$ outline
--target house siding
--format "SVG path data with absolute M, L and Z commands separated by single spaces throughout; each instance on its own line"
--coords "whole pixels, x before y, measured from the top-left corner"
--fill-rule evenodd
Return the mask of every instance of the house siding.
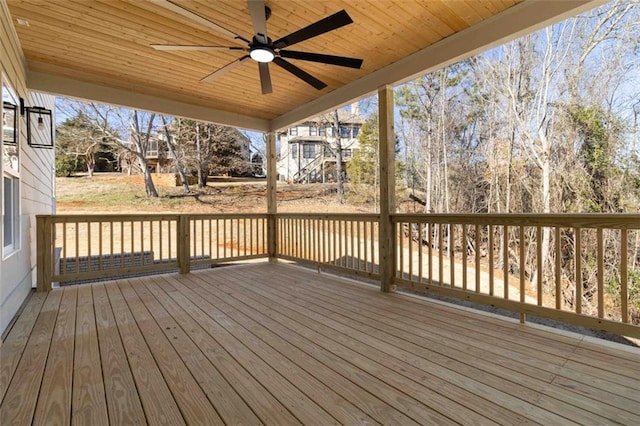
M 54 164 L 54 150 L 31 148 L 27 143 L 26 116 L 18 116 L 19 125 L 20 187 L 20 211 L 19 248 L 9 254 L 3 253 L 0 257 L 0 334 L 4 334 L 15 315 L 35 284 L 36 257 L 36 239 L 35 214 L 53 214 L 55 205 L 54 192 L 55 181 Z M 54 110 L 54 100 L 52 96 L 27 91 L 26 80 L 26 66 L 5 0 L 0 0 L 0 60 L 3 82 L 12 88 L 18 97 L 24 98 L 26 106 L 42 106 Z M 0 200 L 2 200 L 2 189 L 0 185 Z M 0 151 L 0 165 L 2 160 Z

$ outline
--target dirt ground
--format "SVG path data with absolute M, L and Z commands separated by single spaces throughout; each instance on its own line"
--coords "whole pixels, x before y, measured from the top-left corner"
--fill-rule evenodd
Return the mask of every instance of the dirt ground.
M 267 211 L 265 179 L 212 177 L 205 188 L 191 187 L 191 192 L 186 194 L 169 179 L 163 176 L 154 177 L 154 182 L 160 195 L 158 199 L 148 198 L 145 193 L 141 176 L 128 176 L 116 173 L 97 173 L 92 178 L 82 175 L 77 177 L 56 179 L 57 214 L 137 213 L 236 213 L 240 212 L 263 213 Z M 374 211 L 374 204 L 356 204 L 352 202 L 338 203 L 335 185 L 321 184 L 289 184 L 278 182 L 278 212 L 323 213 L 368 213 Z

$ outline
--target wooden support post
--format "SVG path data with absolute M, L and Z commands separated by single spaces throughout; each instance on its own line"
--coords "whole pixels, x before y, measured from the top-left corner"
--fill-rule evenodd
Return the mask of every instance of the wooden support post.
M 277 181 L 276 158 L 276 139 L 274 133 L 268 133 L 267 138 L 267 211 L 268 215 L 267 226 L 267 246 L 268 258 L 271 263 L 277 261 L 277 253 L 276 228 L 277 224 L 276 220 L 277 208 Z
M 188 274 L 190 271 L 190 220 L 189 215 L 178 215 L 177 230 L 178 235 L 176 236 L 177 248 L 177 254 L 180 274 Z
M 53 251 L 52 226 L 51 216 L 47 215 L 36 215 L 37 253 L 36 266 L 37 292 L 51 291 L 52 286 Z
M 394 120 L 394 100 L 392 87 L 387 85 L 378 89 L 379 147 L 380 205 L 379 242 L 379 252 L 381 291 L 390 292 L 395 272 L 395 240 L 394 227 L 391 221 L 391 214 L 395 213 L 395 143 Z

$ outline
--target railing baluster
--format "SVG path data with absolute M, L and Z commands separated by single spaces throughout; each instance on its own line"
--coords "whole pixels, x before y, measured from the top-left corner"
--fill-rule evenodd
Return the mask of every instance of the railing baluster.
M 77 220 L 74 222 L 75 228 L 75 272 L 76 274 L 80 272 L 79 253 L 79 223 Z
M 604 315 L 604 252 L 603 229 L 598 227 L 597 232 L 597 303 L 598 317 L 603 319 Z
M 433 232 L 434 228 L 432 223 L 427 223 L 428 236 L 427 240 L 428 246 L 428 283 L 430 286 L 433 285 Z
M 620 288 L 621 306 L 621 316 L 622 322 L 627 323 L 629 322 L 628 311 L 628 232 L 626 228 L 622 228 L 620 232 L 621 255 L 620 272 L 620 282 L 621 290 Z
M 467 257 L 467 243 L 468 235 L 467 226 L 464 224 L 462 224 L 462 240 L 461 244 L 462 254 L 462 286 L 463 290 L 467 290 L 467 270 L 468 266 Z M 452 267 L 456 264 L 452 262 Z M 453 245 L 455 248 L 455 243 Z
M 399 275 L 400 278 L 404 278 L 404 234 L 403 230 L 404 226 L 404 223 L 398 223 L 396 226 L 396 234 L 398 235 L 399 243 L 398 241 L 399 261 Z
M 456 288 L 455 277 L 455 233 L 455 224 L 449 224 L 448 243 L 449 258 L 450 278 L 450 282 L 451 288 Z
M 575 230 L 575 275 L 576 279 L 575 298 L 576 313 L 581 314 L 582 312 L 582 295 L 583 291 L 582 274 L 582 247 L 581 228 L 577 227 Z
M 509 252 L 508 254 L 509 246 L 509 230 L 507 225 L 503 225 L 503 276 L 504 274 L 503 283 L 503 287 L 504 299 L 509 299 Z
M 418 262 L 418 281 L 421 285 L 423 282 L 423 223 L 419 221 L 418 225 Z
M 555 305 L 556 309 L 561 309 L 562 288 L 561 287 L 561 246 L 560 235 L 561 237 L 560 229 L 557 225 L 555 228 L 555 250 L 556 254 L 555 259 Z
M 444 262 L 443 239 L 443 227 L 442 223 L 438 223 L 438 245 L 439 279 L 439 285 L 442 287 L 444 278 Z
M 66 258 L 67 260 L 68 255 L 67 250 L 68 243 L 67 238 L 67 223 L 63 221 L 62 226 L 62 238 L 63 242 L 62 253 L 62 258 L 65 259 L 65 260 L 61 262 L 61 272 L 63 275 L 67 273 L 67 265 Z
M 98 246 L 99 250 L 98 251 L 98 268 L 101 272 L 104 268 L 103 267 L 103 236 L 102 221 L 98 221 L 98 240 L 99 238 Z
M 544 270 L 543 272 L 543 268 L 542 237 L 542 227 L 537 225 L 536 230 L 536 252 L 537 284 L 537 302 L 538 306 L 542 306 L 542 302 L 543 288 L 542 289 Z
M 327 263 L 327 258 L 328 260 L 327 253 L 328 237 L 327 224 L 327 220 L 323 218 L 321 221 L 322 225 L 322 263 Z
M 140 222 L 140 255 L 141 257 L 140 266 L 144 265 L 144 234 L 145 236 L 144 229 L 144 222 L 142 219 Z M 133 262 L 131 266 L 134 266 Z
M 370 241 L 371 265 L 371 270 L 370 268 L 371 273 L 375 273 L 374 266 L 376 259 L 375 249 L 376 247 L 374 235 L 378 235 L 378 239 L 379 237 L 379 233 L 376 233 L 376 229 L 377 229 L 376 225 L 377 224 L 372 221 L 370 224 L 371 231 L 370 235 L 371 235 Z M 379 263 L 379 254 L 378 256 L 378 265 Z
M 344 266 L 344 261 L 345 261 L 344 257 L 343 246 L 343 234 L 342 230 L 343 230 L 342 220 L 338 220 L 338 229 L 339 249 L 339 264 L 340 266 Z
M 494 297 L 494 226 L 489 224 L 488 231 L 488 246 L 487 251 L 489 266 L 489 295 Z
M 150 244 L 150 250 L 152 254 L 153 257 L 155 257 L 154 238 L 154 222 L 156 222 L 152 219 L 148 221 L 149 226 Z
M 158 227 L 158 231 L 159 237 L 158 235 L 159 252 L 159 256 L 161 261 L 164 261 L 163 250 L 164 245 L 163 236 L 164 220 L 160 219 L 159 222 Z
M 413 287 L 413 283 L 414 279 L 413 272 L 414 254 L 413 241 L 413 222 L 407 222 L 408 236 L 408 253 L 409 257 L 408 272 L 409 279 L 412 283 L 412 289 Z
M 525 228 L 521 225 L 519 228 L 520 237 L 519 240 L 519 273 L 520 282 L 519 280 L 520 288 L 519 290 L 520 294 L 520 302 L 525 302 L 526 289 L 525 286 L 526 273 L 525 244 Z
M 480 265 L 481 261 L 481 257 L 480 256 L 482 239 L 481 232 L 481 228 L 479 224 L 475 224 L 475 246 L 474 244 L 475 251 L 475 289 L 476 293 L 480 293 L 481 289 L 481 274 L 480 276 L 481 269 Z

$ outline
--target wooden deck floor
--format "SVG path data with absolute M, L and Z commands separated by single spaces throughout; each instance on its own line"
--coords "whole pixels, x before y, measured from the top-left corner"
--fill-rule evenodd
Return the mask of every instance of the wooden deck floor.
M 258 264 L 194 272 L 186 276 L 168 275 L 122 280 L 110 283 L 68 287 L 33 296 L 0 348 L 0 425 L 51 424 L 276 424 L 492 424 L 640 424 L 640 351 L 601 345 L 590 340 L 402 295 L 380 293 L 377 289 L 292 266 L 277 264 Z

